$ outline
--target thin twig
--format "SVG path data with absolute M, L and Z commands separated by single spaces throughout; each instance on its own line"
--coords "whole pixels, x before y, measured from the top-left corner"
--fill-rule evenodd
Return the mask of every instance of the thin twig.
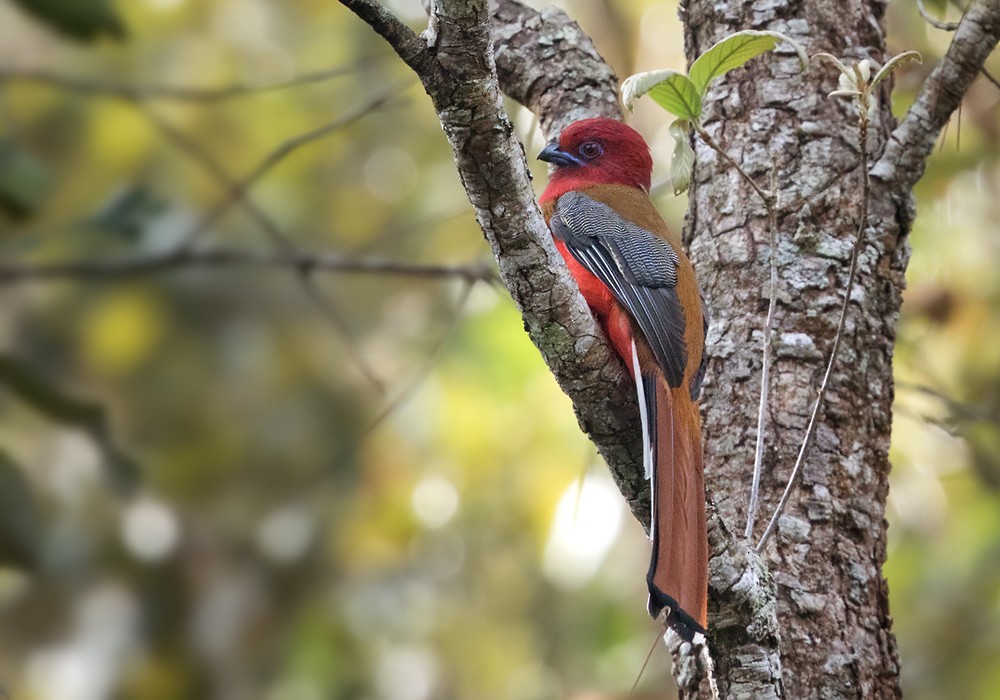
M 464 310 L 475 284 L 475 280 L 466 280 L 461 292 L 451 319 L 439 339 L 437 344 L 431 352 L 422 366 L 410 381 L 395 397 L 391 399 L 368 425 L 360 435 L 359 443 L 370 434 L 379 426 L 393 413 L 408 401 L 415 393 L 429 374 L 446 346 L 448 341 L 464 316 Z
M 932 26 L 938 29 L 946 31 L 954 31 L 959 27 L 959 22 L 948 22 L 937 19 L 931 16 L 924 5 L 923 0 L 915 0 L 920 14 L 925 21 Z
M 823 405 L 843 336 L 861 252 L 863 245 L 869 210 L 870 188 L 869 159 L 867 146 L 868 124 L 867 113 L 863 112 L 859 124 L 859 159 L 863 180 L 861 207 L 858 228 L 852 252 L 844 297 L 834 339 L 826 369 L 796 461 L 781 498 L 756 548 L 758 552 L 762 551 L 768 539 L 775 529 L 782 512 L 788 501 L 810 445 L 818 423 L 818 418 Z
M 775 169 L 772 168 L 771 192 L 766 192 L 760 188 L 749 174 L 725 151 L 715 141 L 702 126 L 696 125 L 696 131 L 706 144 L 714 150 L 740 174 L 762 200 L 768 213 L 769 277 L 768 308 L 763 330 L 763 341 L 761 383 L 755 446 L 755 455 L 750 497 L 747 512 L 747 519 L 744 536 L 749 539 L 752 535 L 759 503 L 759 488 L 763 466 L 770 378 L 770 369 L 772 361 L 772 343 L 773 325 L 776 306 L 777 282 L 776 242 L 777 220 L 777 186 L 775 180 Z
M 134 107 L 170 142 L 194 160 L 215 179 L 219 182 L 223 190 L 231 190 L 238 185 L 232 175 L 222 166 L 220 162 L 209 154 L 207 150 L 198 143 L 194 139 L 162 117 L 154 110 L 149 108 L 144 100 L 134 100 Z M 247 202 L 250 198 L 244 197 L 242 201 Z
M 369 59 L 349 66 L 303 74 L 283 82 L 261 85 L 250 85 L 236 84 L 214 88 L 204 88 L 135 83 L 135 84 L 109 81 L 95 78 L 67 75 L 41 69 L 19 70 L 15 68 L 0 68 L 0 83 L 26 83 L 43 85 L 67 92 L 112 97 L 128 100 L 163 100 L 205 102 L 215 102 L 242 96 L 284 90 L 304 85 L 328 81 L 357 71 L 362 67 L 371 63 Z
M 286 235 L 269 215 L 257 205 L 249 193 L 249 183 L 244 187 L 230 175 L 223 165 L 196 141 L 151 110 L 141 101 L 137 101 L 135 106 L 161 133 L 168 140 L 193 159 L 217 181 L 234 203 L 239 203 L 249 215 L 259 225 L 278 251 L 292 254 L 296 253 L 297 249 L 290 236 Z M 190 232 L 178 247 L 182 249 L 191 247 Z
M 397 410 L 412 398 L 435 366 L 451 337 L 462 321 L 467 303 L 475 284 L 476 280 L 469 279 L 464 282 L 453 312 L 437 342 L 420 367 L 407 384 L 391 399 L 383 407 L 376 416 L 354 439 L 346 441 L 342 445 L 333 459 L 336 468 L 323 470 L 317 477 L 321 480 L 325 480 L 338 473 L 342 465 L 354 463 L 362 447 L 371 434 Z M 314 481 L 307 486 L 312 491 L 316 491 L 317 485 Z
M 938 153 L 943 153 L 951 123 L 952 123 L 950 118 L 945 124 L 940 133 L 940 139 L 938 149 Z
M 661 629 L 658 630 L 653 642 L 647 653 L 647 654 L 633 684 L 628 694 L 629 698 L 633 697 L 643 675 L 655 650 L 658 646 L 661 638 L 666 632 L 668 625 L 665 620 Z
M 776 235 L 777 223 L 776 216 L 777 202 L 772 206 L 768 202 L 769 222 L 769 275 L 768 306 L 764 327 L 761 380 L 753 473 L 744 537 L 749 540 L 752 536 L 759 502 L 759 489 L 762 472 L 767 424 L 767 412 L 769 400 L 770 370 L 772 359 L 772 331 L 776 306 L 777 284 Z M 777 194 L 776 177 L 776 169 L 772 167 L 772 178 L 771 191 Z
M 744 179 L 754 190 L 770 210 L 772 206 L 773 195 L 764 191 L 758 186 L 754 180 L 725 150 L 720 147 L 706 130 L 701 126 L 697 124 L 695 126 L 696 131 L 706 144 L 714 150 L 730 165 L 739 172 Z
M 985 77 L 995 86 L 1000 90 L 1000 80 L 989 72 L 985 67 L 980 69 L 980 73 Z
M 461 279 L 471 282 L 477 281 L 496 282 L 496 272 L 490 265 L 483 263 L 455 264 L 425 264 L 403 262 L 374 257 L 348 257 L 336 253 L 297 251 L 293 253 L 280 252 L 270 254 L 238 249 L 215 248 L 176 250 L 162 255 L 113 259 L 99 258 L 44 264 L 31 264 L 20 262 L 0 262 L 0 285 L 70 279 L 83 279 L 93 281 L 110 281 L 176 271 L 196 267 L 223 268 L 292 269 L 310 273 L 323 272 L 349 274 L 375 274 L 430 279 Z
M 312 130 L 286 139 L 268 154 L 253 170 L 240 180 L 234 182 L 220 201 L 193 226 L 183 238 L 180 245 L 184 247 L 189 246 L 211 228 L 231 206 L 244 199 L 247 192 L 253 185 L 291 153 L 302 146 L 327 136 L 338 130 L 350 125 L 382 106 L 392 99 L 397 90 L 392 90 L 381 94 L 341 117 Z
M 338 308 L 322 291 L 310 272 L 299 270 L 299 282 L 306 295 L 341 339 L 354 365 L 373 388 L 381 395 L 386 395 L 385 383 L 365 354 L 357 347 L 347 320 Z

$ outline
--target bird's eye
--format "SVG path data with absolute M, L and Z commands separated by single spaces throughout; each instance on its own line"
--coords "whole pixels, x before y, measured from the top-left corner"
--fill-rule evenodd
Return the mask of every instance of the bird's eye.
M 582 144 L 579 148 L 579 152 L 585 159 L 595 159 L 603 153 L 603 149 L 601 145 L 593 140 Z

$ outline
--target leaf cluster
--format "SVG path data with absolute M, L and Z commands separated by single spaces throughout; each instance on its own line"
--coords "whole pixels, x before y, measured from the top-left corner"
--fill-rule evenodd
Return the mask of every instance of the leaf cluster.
M 699 130 L 704 100 L 708 89 L 712 82 L 760 55 L 775 49 L 780 42 L 788 43 L 796 51 L 804 70 L 808 65 L 808 58 L 802 46 L 792 39 L 778 32 L 754 30 L 745 30 L 733 34 L 715 44 L 694 62 L 688 75 L 670 70 L 657 70 L 636 74 L 626 79 L 622 86 L 622 96 L 627 108 L 631 109 L 635 99 L 647 94 L 659 105 L 678 118 L 671 126 L 670 130 L 676 145 L 670 173 L 675 195 L 685 192 L 689 184 L 694 160 L 694 153 L 689 141 L 690 130 Z

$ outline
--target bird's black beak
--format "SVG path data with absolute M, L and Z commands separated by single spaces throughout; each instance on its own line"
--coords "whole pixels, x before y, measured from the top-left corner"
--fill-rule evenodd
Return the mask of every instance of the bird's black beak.
M 538 159 L 552 164 L 558 167 L 575 166 L 583 165 L 582 161 L 571 154 L 560 149 L 557 142 L 551 141 L 540 152 L 537 157 Z

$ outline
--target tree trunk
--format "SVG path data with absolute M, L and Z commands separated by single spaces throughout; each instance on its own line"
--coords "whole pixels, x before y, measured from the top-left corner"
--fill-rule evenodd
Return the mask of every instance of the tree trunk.
M 844 334 L 817 431 L 795 490 L 764 553 L 777 584 L 784 694 L 789 698 L 899 697 L 898 653 L 889 615 L 887 585 L 880 571 L 886 555 L 885 508 L 893 390 L 891 361 L 908 248 L 908 212 L 896 210 L 870 218 Z M 834 338 L 863 199 L 856 118 L 850 101 L 825 96 L 837 86 L 834 69 L 800 74 L 796 57 L 787 54 L 758 59 L 709 90 L 704 121 L 707 131 L 765 189 L 773 182 L 779 193 L 775 255 L 778 277 L 768 429 L 762 484 L 761 522 L 752 539 L 757 541 L 784 488 L 801 443 Z M 761 372 L 762 325 L 768 301 L 769 275 L 768 215 L 764 205 L 743 179 L 708 147 L 700 143 L 685 232 L 712 315 L 708 378 L 703 403 L 709 490 L 726 522 L 742 531 L 746 516 L 753 464 L 757 401 Z M 823 50 L 846 60 L 886 60 L 882 2 L 847 3 L 827 1 L 770 3 L 763 10 L 747 3 L 692 0 L 684 5 L 687 55 L 690 62 L 727 34 L 747 28 L 781 31 L 805 45 L 810 55 Z M 870 130 L 869 150 L 877 156 L 894 124 L 887 100 L 882 100 Z M 721 690 L 740 669 L 738 658 L 716 658 Z

